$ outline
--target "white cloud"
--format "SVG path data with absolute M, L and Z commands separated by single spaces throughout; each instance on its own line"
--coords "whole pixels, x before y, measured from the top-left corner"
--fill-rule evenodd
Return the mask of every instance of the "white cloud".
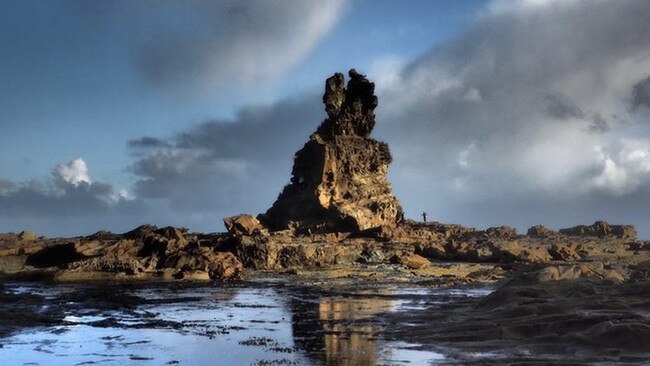
M 47 235 L 78 235 L 82 233 L 91 233 L 100 229 L 119 230 L 130 229 L 151 211 L 145 209 L 145 203 L 135 198 L 125 189 L 115 193 L 111 185 L 97 181 L 91 181 L 88 167 L 82 157 L 66 163 L 58 165 L 52 170 L 52 175 L 43 179 L 22 183 L 0 180 L 0 231 L 34 230 Z
M 119 203 L 121 201 L 131 201 L 135 200 L 135 197 L 129 190 L 125 189 L 120 189 L 119 191 L 114 193 L 110 193 L 108 197 L 110 203 L 115 204 Z
M 601 170 L 599 174 L 593 178 L 592 183 L 594 188 L 605 190 L 615 195 L 624 195 L 633 192 L 642 186 L 650 187 L 650 141 L 637 140 L 628 138 L 619 140 L 613 147 L 611 152 L 601 147 L 596 148 Z
M 644 150 L 621 150 L 607 162 L 595 149 L 600 146 L 605 151 L 613 150 L 630 125 L 641 123 L 631 111 L 632 90 L 650 71 L 650 39 L 646 35 L 650 28 L 646 20 L 650 17 L 650 3 L 634 1 L 605 2 L 601 1 L 551 1 L 495 1 L 465 34 L 445 45 L 432 50 L 424 57 L 403 67 L 400 73 L 391 72 L 391 83 L 380 89 L 383 116 L 392 126 L 380 128 L 387 139 L 397 139 L 405 148 L 396 150 L 398 159 L 422 163 L 427 155 L 435 157 L 429 166 L 434 181 L 443 176 L 458 178 L 457 167 L 468 171 L 463 180 L 464 185 L 480 182 L 480 191 L 487 196 L 509 191 L 550 192 L 557 194 L 586 194 L 594 190 L 624 195 L 650 183 L 640 177 L 639 160 Z M 480 145 L 480 153 L 473 152 Z
M 71 161 L 66 164 L 61 164 L 56 166 L 54 173 L 55 177 L 61 179 L 65 182 L 69 183 L 75 186 L 77 186 L 81 183 L 91 184 L 92 183 L 89 175 L 88 168 L 85 161 L 81 158 L 78 158 Z
M 146 31 L 133 36 L 137 41 L 133 51 L 135 64 L 147 79 L 161 86 L 188 86 L 205 88 L 226 87 L 230 90 L 245 85 L 259 87 L 260 82 L 267 81 L 283 74 L 301 62 L 330 31 L 342 16 L 346 7 L 344 0 L 319 1 L 315 0 L 255 1 L 238 1 L 200 2 L 192 6 L 182 3 L 167 2 L 164 6 L 134 7 L 137 14 L 150 20 L 152 14 L 161 19 L 171 16 L 186 20 L 182 22 L 159 22 Z

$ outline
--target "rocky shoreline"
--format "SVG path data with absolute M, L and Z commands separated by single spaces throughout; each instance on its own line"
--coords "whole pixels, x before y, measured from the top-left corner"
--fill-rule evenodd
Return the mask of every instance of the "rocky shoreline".
M 557 232 L 535 227 L 526 235 L 517 235 L 512 228 L 502 227 L 479 231 L 451 225 L 405 221 L 395 230 L 365 235 L 344 233 L 304 236 L 262 232 L 257 228 L 248 234 L 240 227 L 224 234 L 194 234 L 182 229 L 144 226 L 123 234 L 101 232 L 85 237 L 48 239 L 28 234 L 3 234 L 0 255 L 1 282 L 35 280 L 41 287 L 53 282 L 102 284 L 104 291 L 97 287 L 63 294 L 55 301 L 30 293 L 14 293 L 0 287 L 0 338 L 28 328 L 67 324 L 64 315 L 70 312 L 69 303 L 84 309 L 116 309 L 127 312 L 147 302 L 129 295 L 130 286 L 158 286 L 163 283 L 185 286 L 201 283 L 253 283 L 275 277 L 288 286 L 319 294 L 352 294 L 361 289 L 388 285 L 413 287 L 462 289 L 468 286 L 491 286 L 496 290 L 485 297 L 469 297 L 448 303 L 437 297 L 421 297 L 418 311 L 377 314 L 384 339 L 417 344 L 419 350 L 445 353 L 450 359 L 439 364 L 573 364 L 641 364 L 650 361 L 650 279 L 650 243 L 637 240 L 631 227 L 614 226 L 601 222 Z M 185 325 L 146 320 L 141 326 L 166 329 Z M 99 322 L 92 327 L 124 326 Z
M 610 225 L 605 222 L 597 222 L 589 226 L 580 226 L 555 232 L 538 226 L 532 227 L 527 235 L 519 235 L 510 227 L 496 227 L 481 231 L 450 224 L 406 222 L 391 230 L 356 233 L 337 233 L 298 235 L 285 231 L 269 233 L 257 226 L 230 225 L 231 233 L 207 234 L 190 233 L 186 229 L 145 225 L 123 234 L 115 234 L 103 231 L 86 237 L 64 238 L 43 238 L 30 233 L 0 234 L 0 275 L 7 279 L 45 279 L 59 281 L 88 281 L 119 280 L 123 281 L 240 280 L 263 273 L 319 273 L 323 276 L 335 276 L 339 273 L 359 277 L 375 272 L 377 278 L 391 271 L 406 278 L 410 276 L 462 283 L 496 281 L 528 265 L 545 268 L 539 274 L 549 280 L 568 279 L 586 277 L 622 282 L 630 278 L 644 278 L 650 263 L 650 242 L 638 241 L 633 227 Z M 242 223 L 255 218 L 243 215 L 231 220 Z

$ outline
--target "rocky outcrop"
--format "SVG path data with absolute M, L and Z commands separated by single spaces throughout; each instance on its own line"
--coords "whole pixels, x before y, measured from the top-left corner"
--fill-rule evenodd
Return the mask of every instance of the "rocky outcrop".
M 513 238 L 517 236 L 516 228 L 515 230 L 514 228 L 507 226 L 499 226 L 497 227 L 492 227 L 488 228 L 485 232 L 486 236 L 490 237 L 499 238 Z
M 15 234 L 0 236 L 0 275 L 40 274 L 64 280 L 121 279 L 119 280 L 158 278 L 164 279 L 223 280 L 239 279 L 243 277 L 243 266 L 237 257 L 228 251 L 228 236 L 221 234 L 190 234 L 187 229 L 172 227 L 158 228 L 152 225 L 144 225 L 123 234 L 101 232 L 85 237 L 55 239 L 29 238 Z
M 611 225 L 605 221 L 597 221 L 593 224 L 588 226 L 582 225 L 564 229 L 560 229 L 558 233 L 570 236 L 587 236 L 604 237 L 611 236 L 622 239 L 633 241 L 637 240 L 637 233 L 635 227 L 632 225 Z
M 548 249 L 549 253 L 555 260 L 571 262 L 574 261 L 578 261 L 582 258 L 577 251 L 577 244 L 554 244 Z
M 19 233 L 17 237 L 19 241 L 34 241 L 38 239 L 38 235 L 35 233 L 27 231 L 23 231 Z
M 528 236 L 538 238 L 546 238 L 556 233 L 552 230 L 542 225 L 534 225 L 528 229 L 527 234 Z
M 374 84 L 352 69 L 349 73 L 350 78 L 346 89 L 343 75 L 338 73 L 327 79 L 323 99 L 328 116 L 304 146 L 295 156 L 291 180 L 268 211 L 258 218 L 273 230 L 292 228 L 299 233 L 356 232 L 379 227 L 395 227 L 402 218 L 402 210 L 397 200 L 393 195 L 386 175 L 392 158 L 387 144 L 368 138 L 375 124 L 374 110 L 379 103 L 374 93 Z

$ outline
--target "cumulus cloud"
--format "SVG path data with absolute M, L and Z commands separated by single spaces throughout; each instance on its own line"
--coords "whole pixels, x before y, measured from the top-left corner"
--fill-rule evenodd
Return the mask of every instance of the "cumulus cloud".
M 596 148 L 600 161 L 600 171 L 591 181 L 594 188 L 601 189 L 606 191 L 615 195 L 623 195 L 631 193 L 643 187 L 648 187 L 650 180 L 650 140 L 622 139 L 608 151 L 601 147 Z
M 126 190 L 115 192 L 110 184 L 90 180 L 89 168 L 81 157 L 67 163 L 58 165 L 53 169 L 50 178 L 22 183 L 17 183 L 7 180 L 0 180 L 0 228 L 38 229 L 40 233 L 61 235 L 68 234 L 77 235 L 81 232 L 90 232 L 102 229 L 111 229 L 118 228 L 124 230 L 135 224 L 129 220 L 134 221 L 135 215 L 144 213 L 144 203 L 131 197 Z
M 87 166 L 85 162 L 82 158 L 78 158 L 71 161 L 66 164 L 57 165 L 53 173 L 56 179 L 62 180 L 75 186 L 77 186 L 81 183 L 91 184 L 91 182 Z
M 607 216 L 615 202 L 623 205 L 623 196 L 643 195 L 650 185 L 647 169 L 648 140 L 647 115 L 636 110 L 646 102 L 647 76 L 650 69 L 650 39 L 646 36 L 649 30 L 650 3 L 638 1 L 585 1 L 493 1 L 464 34 L 403 67 L 396 78 L 393 69 L 390 83 L 380 84 L 380 115 L 386 123 L 378 123 L 379 134 L 392 143 L 395 159 L 392 176 L 397 190 L 409 202 L 419 205 L 412 212 L 426 208 L 442 219 L 487 223 L 516 221 L 528 225 L 535 219 L 543 221 L 554 215 L 572 220 L 580 202 L 590 201 L 590 210 L 577 215 L 583 220 Z M 547 215 L 552 206 L 540 202 L 556 202 L 558 211 L 547 216 L 533 214 L 526 206 L 543 205 Z M 519 216 L 497 205 L 521 209 Z M 558 203 L 556 199 L 572 202 L 573 206 Z M 641 204 L 628 208 L 639 213 Z M 490 213 L 478 207 L 494 206 Z M 418 202 L 416 197 L 431 197 Z M 640 213 L 637 222 L 647 215 Z
M 312 0 L 266 1 L 239 0 L 235 1 L 205 1 L 193 2 L 192 7 L 185 3 L 149 1 L 147 8 L 128 3 L 129 9 L 142 16 L 149 16 L 153 8 L 159 19 L 165 19 L 156 23 L 151 28 L 137 34 L 137 42 L 133 48 L 133 58 L 136 66 L 148 80 L 162 86 L 185 84 L 227 85 L 248 84 L 280 75 L 302 61 L 336 23 L 342 14 L 345 7 L 343 0 L 321 1 Z

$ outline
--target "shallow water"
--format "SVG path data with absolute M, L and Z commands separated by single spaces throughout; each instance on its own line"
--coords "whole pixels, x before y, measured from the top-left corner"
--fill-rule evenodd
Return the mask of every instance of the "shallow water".
M 491 288 L 449 289 L 374 285 L 329 289 L 313 286 L 297 286 L 270 280 L 231 285 L 224 284 L 204 285 L 171 284 L 140 286 L 128 285 L 54 285 L 15 283 L 5 284 L 7 290 L 16 293 L 32 293 L 44 296 L 43 311 L 50 306 L 61 306 L 64 318 L 50 326 L 26 329 L 0 340 L 0 359 L 4 365 L 126 365 L 130 364 L 173 365 L 375 365 L 433 365 L 445 360 L 445 355 L 431 350 L 420 350 L 417 344 L 385 339 L 382 335 L 385 327 L 382 316 L 393 312 L 415 312 L 433 303 L 452 302 L 460 298 L 486 296 Z M 99 293 L 108 301 L 83 302 L 83 295 Z M 120 303 L 113 300 L 122 298 L 131 300 Z

